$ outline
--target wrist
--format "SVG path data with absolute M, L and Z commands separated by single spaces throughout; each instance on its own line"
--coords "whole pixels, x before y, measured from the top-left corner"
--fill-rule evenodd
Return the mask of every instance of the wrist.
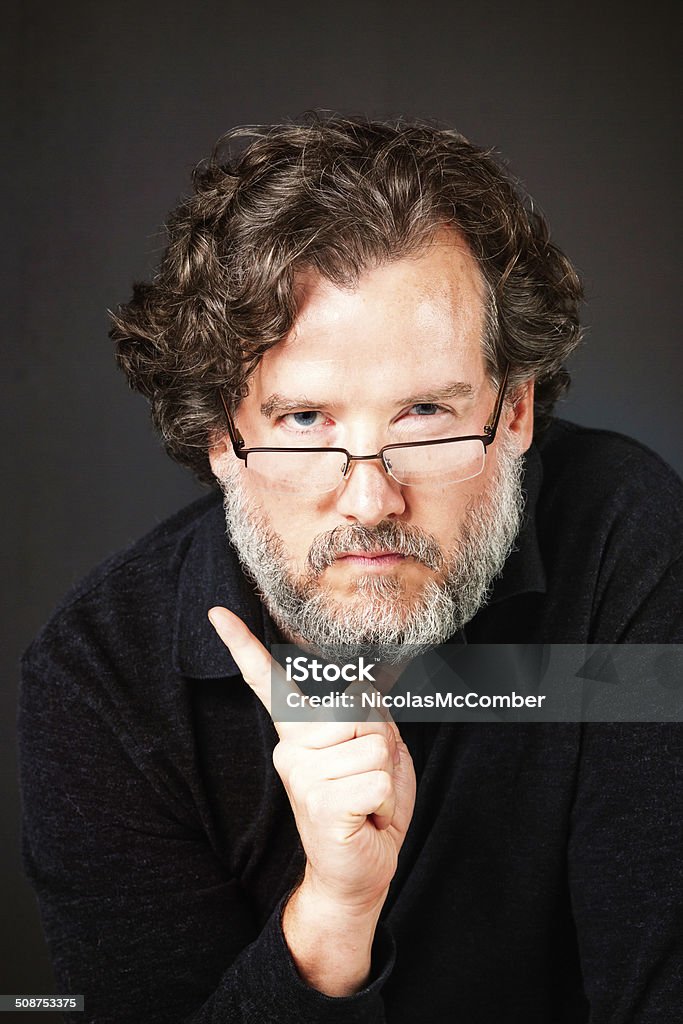
M 309 873 L 289 898 L 283 912 L 282 923 L 283 934 L 299 974 L 307 984 L 330 996 L 349 996 L 360 990 L 367 982 L 370 975 L 372 946 L 379 916 L 386 894 L 370 903 L 355 903 L 332 898 Z
M 374 888 L 352 893 L 341 892 L 331 887 L 320 878 L 308 862 L 301 882 L 290 898 L 296 895 L 298 900 L 303 900 L 318 912 L 329 920 L 353 921 L 360 926 L 366 921 L 375 925 L 387 896 L 388 885 L 381 889 Z

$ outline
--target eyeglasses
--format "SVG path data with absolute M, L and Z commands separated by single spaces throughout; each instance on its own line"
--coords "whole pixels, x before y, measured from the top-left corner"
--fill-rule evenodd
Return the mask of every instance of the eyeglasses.
M 352 462 L 379 460 L 390 477 L 403 486 L 460 483 L 475 477 L 483 471 L 487 449 L 495 438 L 502 409 L 509 371 L 506 367 L 492 414 L 481 434 L 387 445 L 374 455 L 353 455 L 345 449 L 333 447 L 293 448 L 260 447 L 248 448 L 235 425 L 222 392 L 221 399 L 225 410 L 229 434 L 235 455 L 244 462 L 247 468 L 268 480 L 270 488 L 281 492 L 319 494 L 335 490 L 347 476 Z

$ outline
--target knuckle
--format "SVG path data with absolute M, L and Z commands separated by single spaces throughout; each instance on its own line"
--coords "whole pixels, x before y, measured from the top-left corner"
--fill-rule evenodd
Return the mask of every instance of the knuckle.
M 368 743 L 370 750 L 370 757 L 373 764 L 382 765 L 386 760 L 389 753 L 389 746 L 388 739 L 382 735 L 378 734 L 372 734 L 368 739 Z
M 383 735 L 386 737 L 387 743 L 391 743 L 391 742 L 395 737 L 395 733 L 393 728 L 391 724 L 385 721 L 384 731 L 383 729 Z
M 391 775 L 385 771 L 378 771 L 374 773 L 374 790 L 375 796 L 379 803 L 384 802 L 391 795 L 393 788 L 393 781 Z
M 372 722 L 372 726 L 371 735 L 375 735 L 383 739 L 384 741 L 389 742 L 391 737 L 391 728 L 385 720 L 379 720 Z
M 291 763 L 291 752 L 288 744 L 284 741 L 280 741 L 273 750 L 273 763 L 276 771 L 282 779 L 289 774 Z

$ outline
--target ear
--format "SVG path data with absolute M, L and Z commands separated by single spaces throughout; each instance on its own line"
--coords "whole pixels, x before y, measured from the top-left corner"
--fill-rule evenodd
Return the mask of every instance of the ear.
M 507 428 L 517 441 L 520 453 L 526 452 L 532 443 L 534 422 L 534 381 L 531 380 L 519 388 L 515 394 L 512 404 L 506 406 L 504 413 Z
M 216 434 L 213 439 L 207 454 L 212 471 L 216 477 L 226 477 L 226 468 L 233 455 L 232 443 L 227 432 L 224 434 Z

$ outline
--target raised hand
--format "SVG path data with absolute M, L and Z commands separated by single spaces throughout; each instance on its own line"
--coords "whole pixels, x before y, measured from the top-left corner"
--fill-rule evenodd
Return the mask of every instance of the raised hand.
M 412 816 L 415 798 L 415 776 L 411 757 L 394 722 L 388 716 L 382 720 L 362 722 L 274 722 L 279 738 L 272 758 L 288 795 L 307 860 L 304 881 L 288 903 L 283 920 L 285 935 L 300 972 L 306 981 L 331 995 L 345 995 L 362 985 L 369 969 L 371 943 L 379 913 L 396 868 L 398 855 Z M 270 655 L 237 616 L 222 607 L 210 611 L 210 621 L 230 651 L 245 680 L 270 714 L 271 710 L 271 671 L 279 671 Z

